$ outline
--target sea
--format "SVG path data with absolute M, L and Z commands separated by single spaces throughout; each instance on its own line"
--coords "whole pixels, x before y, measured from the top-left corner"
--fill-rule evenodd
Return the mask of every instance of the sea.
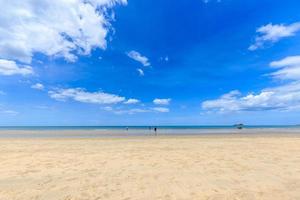
M 0 126 L 0 138 L 86 138 L 109 137 L 117 137 L 140 136 L 170 136 L 175 135 L 179 136 L 196 135 L 200 135 L 241 134 L 290 134 L 288 133 L 296 134 L 300 134 L 300 125 L 269 125 L 257 126 L 243 125 L 241 130 L 234 126 Z

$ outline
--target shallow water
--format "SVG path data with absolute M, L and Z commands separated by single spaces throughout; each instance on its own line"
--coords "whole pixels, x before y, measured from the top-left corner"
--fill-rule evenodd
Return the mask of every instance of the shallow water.
M 0 138 L 86 138 L 109 137 L 118 137 L 141 136 L 154 136 L 155 134 L 153 129 L 145 126 L 123 127 L 125 126 L 110 127 L 106 126 L 99 127 L 101 126 L 80 126 L 72 127 L 68 126 L 60 127 L 40 127 L 0 127 Z M 240 134 L 244 135 L 263 134 L 300 134 L 300 127 L 298 126 L 248 126 L 240 130 L 232 126 L 163 126 L 157 128 L 157 135 L 165 136 L 206 135 L 231 135 Z

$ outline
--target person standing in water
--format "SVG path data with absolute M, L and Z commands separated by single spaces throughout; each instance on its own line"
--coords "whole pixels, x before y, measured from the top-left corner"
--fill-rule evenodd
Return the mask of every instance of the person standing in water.
M 157 135 L 157 128 L 155 126 L 154 129 L 155 135 Z

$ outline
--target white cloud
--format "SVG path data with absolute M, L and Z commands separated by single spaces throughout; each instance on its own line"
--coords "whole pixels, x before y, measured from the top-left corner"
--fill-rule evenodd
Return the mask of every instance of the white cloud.
M 213 1 L 214 0 L 202 0 L 204 4 L 205 2 L 206 4 Z M 222 1 L 220 0 L 216 0 L 217 3 L 220 3 Z
M 251 93 L 246 95 L 242 95 L 239 91 L 232 91 L 224 95 L 217 99 L 205 101 L 202 104 L 202 108 L 205 110 L 209 110 L 221 112 L 242 111 L 270 110 L 289 110 L 300 109 L 300 80 L 299 82 L 300 74 L 300 56 L 290 56 L 278 61 L 271 62 L 270 66 L 278 70 L 270 74 L 274 79 L 284 80 L 289 82 L 284 84 L 280 86 L 270 88 L 266 88 L 262 90 L 256 94 Z
M 283 38 L 294 36 L 296 32 L 298 32 L 300 29 L 300 22 L 299 22 L 288 25 L 278 24 L 272 25 L 274 24 L 268 24 L 264 26 L 259 27 L 256 31 L 259 35 L 260 36 L 256 36 L 255 41 L 255 43 L 251 45 L 248 49 L 252 51 L 257 50 L 255 49 L 263 48 L 266 42 L 267 43 L 274 43 L 278 41 Z
M 62 57 L 69 61 L 75 61 L 78 55 L 86 55 L 90 54 L 91 50 L 95 48 L 106 49 L 106 39 L 110 26 L 107 9 L 113 7 L 116 3 L 127 4 L 126 0 L 35 0 L 10 1 L 4 0 L 0 0 L 1 9 L 0 16 L 0 58 L 18 61 L 25 63 L 31 63 L 34 53 L 41 53 L 47 56 L 58 57 Z
M 103 110 L 108 111 L 113 111 L 113 108 L 110 106 L 106 106 L 102 108 Z
M 44 85 L 40 83 L 37 83 L 33 85 L 32 84 L 31 88 L 39 90 L 43 90 L 44 89 Z
M 291 110 L 300 108 L 300 82 L 292 82 L 294 83 L 287 84 L 279 87 L 269 88 L 265 89 L 260 92 L 256 94 L 249 94 L 244 96 L 240 94 L 236 93 L 232 94 L 229 93 L 226 99 L 223 94 L 219 99 L 206 101 L 202 103 L 202 108 L 206 110 L 216 111 L 220 112 L 243 111 L 273 110 Z
M 160 112 L 164 113 L 169 112 L 169 108 L 161 107 L 156 107 L 152 108 L 152 109 L 157 112 Z
M 139 62 L 144 66 L 150 66 L 150 64 L 148 58 L 140 54 L 139 52 L 135 51 L 129 51 L 131 52 L 127 53 L 127 56 L 138 62 Z
M 0 59 L 0 75 L 10 76 L 11 75 L 28 75 L 33 74 L 33 68 L 27 65 L 22 65 L 18 66 L 16 62 L 14 61 L 2 59 Z
M 103 104 L 114 104 L 122 102 L 126 99 L 125 98 L 114 94 L 112 94 L 101 92 L 88 92 L 81 88 L 71 88 L 67 89 L 59 89 L 52 91 L 48 92 L 51 98 L 58 100 L 63 101 L 70 99 L 80 102 L 84 103 Z
M 133 108 L 129 109 L 123 108 L 118 107 L 116 108 L 110 106 L 106 106 L 101 109 L 115 114 L 121 115 L 122 114 L 130 114 L 145 113 L 164 113 L 169 112 L 169 108 L 162 107 L 146 108 Z
M 144 71 L 142 69 L 138 68 L 137 70 L 140 76 L 144 76 Z
M 167 56 L 163 57 L 160 57 L 160 61 L 163 61 L 168 62 L 169 61 L 169 57 Z
M 157 98 L 153 100 L 153 103 L 157 105 L 170 105 L 168 104 L 172 101 L 171 100 L 170 98 L 164 99 L 159 99 Z
M 153 108 L 143 109 L 139 108 L 127 109 L 116 109 L 108 110 L 106 111 L 110 111 L 116 114 L 129 114 L 146 113 L 165 113 L 169 112 L 169 108 L 161 107 L 155 107 Z
M 125 109 L 119 107 L 115 108 L 110 106 L 105 106 L 107 107 L 103 107 L 102 110 L 103 110 L 114 113 L 115 114 L 121 115 L 122 114 L 129 114 L 144 113 L 150 112 L 150 110 L 146 109 L 137 108 Z
M 118 114 L 130 114 L 145 113 L 150 112 L 150 111 L 146 109 L 134 108 L 133 109 L 123 110 L 113 110 L 113 113 Z
M 289 79 L 290 80 L 300 80 L 300 56 L 290 56 L 281 60 L 272 62 L 270 64 L 271 67 L 278 69 L 277 71 L 271 74 L 273 77 L 278 79 L 285 80 Z
M 35 108 L 45 110 L 49 109 L 53 109 L 53 107 L 51 107 L 44 105 L 38 105 L 36 106 L 35 107 Z
M 14 115 L 12 116 L 19 114 L 19 112 L 11 110 L 1 110 L 0 108 L 0 113 L 10 115 Z
M 123 103 L 125 104 L 136 104 L 140 102 L 138 99 L 128 99 L 128 100 Z
M 251 94 L 245 95 L 247 96 L 242 96 L 240 92 L 235 90 L 221 96 L 219 99 L 213 100 L 204 101 L 202 104 L 202 108 L 206 110 L 210 110 L 222 112 L 236 111 L 247 110 L 262 110 L 273 109 L 280 108 L 275 105 L 270 105 L 272 104 L 268 103 L 273 96 L 275 94 L 271 91 L 263 91 L 257 95 Z

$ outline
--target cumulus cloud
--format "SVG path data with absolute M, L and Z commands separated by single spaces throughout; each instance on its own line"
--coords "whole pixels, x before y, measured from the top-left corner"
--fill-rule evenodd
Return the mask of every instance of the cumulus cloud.
M 0 59 L 0 75 L 10 76 L 11 75 L 28 75 L 33 74 L 33 68 L 27 65 L 19 65 L 14 61 L 2 59 Z
M 149 62 L 148 58 L 140 54 L 139 52 L 135 51 L 129 51 L 131 52 L 127 53 L 127 56 L 138 62 L 139 62 L 144 66 L 150 66 L 150 62 Z
M 156 107 L 152 108 L 152 109 L 157 112 L 160 112 L 164 113 L 169 112 L 169 108 L 161 107 Z
M 161 99 L 157 98 L 153 100 L 153 103 L 157 105 L 170 105 L 168 104 L 172 101 L 171 100 L 170 98 L 165 99 Z
M 136 99 L 128 99 L 128 100 L 123 103 L 126 104 L 136 104 L 140 102 L 140 100 Z
M 96 92 L 88 92 L 85 90 L 81 88 L 70 88 L 68 89 L 59 89 L 52 91 L 48 92 L 51 98 L 61 101 L 65 101 L 69 99 L 80 102 L 84 103 L 101 104 L 114 104 L 122 102 L 125 100 L 125 97 L 118 96 L 118 95 L 101 92 L 102 91 Z
M 126 0 L 34 0 L 10 1 L 4 0 L 0 0 L 1 9 L 0 16 L 0 58 L 26 63 L 31 63 L 34 53 L 41 53 L 47 56 L 58 57 L 62 57 L 67 60 L 72 62 L 76 60 L 78 55 L 86 55 L 90 54 L 91 50 L 95 48 L 106 49 L 106 37 L 111 26 L 107 15 L 108 9 L 112 8 L 115 4 L 126 4 Z
M 222 112 L 241 111 L 273 110 L 289 110 L 300 109 L 300 80 L 299 82 L 300 74 L 300 56 L 290 56 L 278 61 L 271 62 L 270 66 L 275 69 L 278 70 L 270 74 L 275 80 L 284 80 L 288 82 L 284 84 L 276 87 L 266 88 L 257 93 L 251 93 L 246 95 L 242 95 L 239 91 L 235 90 L 223 95 L 217 99 L 205 101 L 202 104 L 202 108 L 206 110 Z
M 44 89 L 44 85 L 40 83 L 37 83 L 31 86 L 32 89 L 43 90 Z
M 260 27 L 255 31 L 260 35 L 256 36 L 254 44 L 251 45 L 248 49 L 252 51 L 256 50 L 260 48 L 263 48 L 266 43 L 274 43 L 278 41 L 283 38 L 294 36 L 296 32 L 298 32 L 300 29 L 300 22 L 299 22 L 288 25 L 278 24 L 272 25 L 274 24 L 268 24 Z
M 270 99 L 274 96 L 274 92 L 270 91 L 262 91 L 261 93 L 254 95 L 256 94 L 249 94 L 245 96 L 242 96 L 242 95 L 239 91 L 235 90 L 223 95 L 218 99 L 206 101 L 205 100 L 202 104 L 202 108 L 206 110 L 220 111 L 221 112 L 249 110 L 267 110 L 279 108 L 277 104 L 278 103 L 269 103 Z

